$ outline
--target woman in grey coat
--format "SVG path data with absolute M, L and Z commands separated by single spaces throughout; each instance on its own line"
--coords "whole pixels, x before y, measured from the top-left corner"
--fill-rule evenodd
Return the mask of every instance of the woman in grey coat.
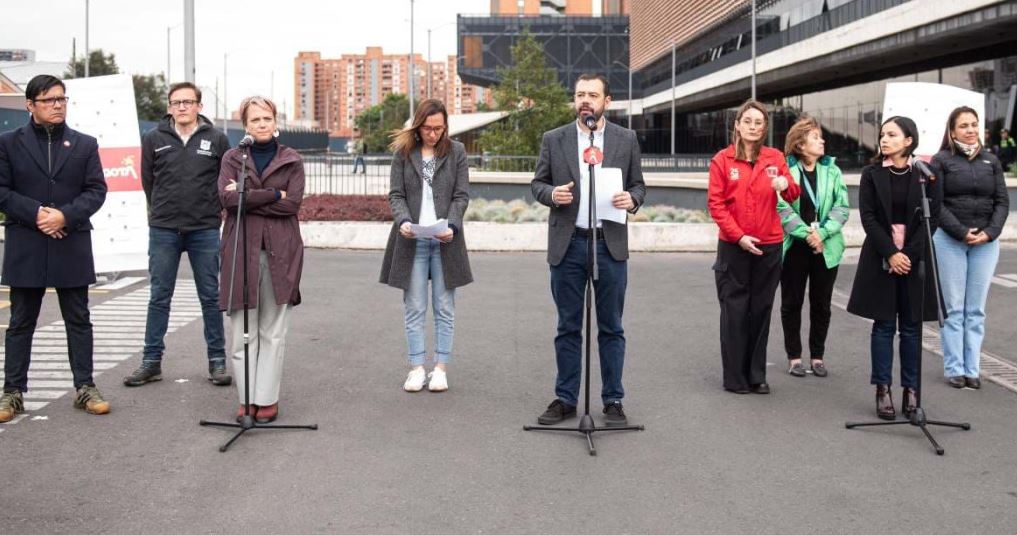
M 391 168 L 389 200 L 394 219 L 384 257 L 380 282 L 402 289 L 405 308 L 405 325 L 410 371 L 404 384 L 404 391 L 419 392 L 427 382 L 429 391 L 440 392 L 448 390 L 447 365 L 451 356 L 454 328 L 454 295 L 457 288 L 473 281 L 463 231 L 463 218 L 469 201 L 468 184 L 469 180 L 465 149 L 462 144 L 448 139 L 447 110 L 441 101 L 429 99 L 421 102 L 409 127 L 395 133 L 390 148 L 395 152 Z M 426 349 L 424 327 L 427 308 L 427 281 L 431 280 L 431 296 L 435 327 L 435 367 L 429 375 L 425 371 Z M 447 229 L 432 238 L 418 238 L 410 225 L 431 226 L 443 219 L 447 221 Z

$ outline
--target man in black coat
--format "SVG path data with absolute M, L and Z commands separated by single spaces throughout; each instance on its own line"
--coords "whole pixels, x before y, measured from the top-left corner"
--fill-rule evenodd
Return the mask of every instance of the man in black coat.
M 210 382 L 219 386 L 231 385 L 232 379 L 227 373 L 223 321 L 218 302 L 219 285 L 221 205 L 217 185 L 223 156 L 230 147 L 226 135 L 213 127 L 211 121 L 202 115 L 201 90 L 191 82 L 172 84 L 168 93 L 168 113 L 156 128 L 145 133 L 142 140 L 142 182 L 148 204 L 149 226 L 149 272 L 151 287 L 141 365 L 123 380 L 125 386 L 138 386 L 161 379 L 161 365 L 177 274 L 182 253 L 187 253 L 202 311 Z
M 95 281 L 89 218 L 104 204 L 107 188 L 99 158 L 96 139 L 65 127 L 67 100 L 64 83 L 52 76 L 39 74 L 26 87 L 26 105 L 32 119 L 24 127 L 0 135 L 0 209 L 5 215 L 6 232 L 1 283 L 10 287 L 11 316 L 5 339 L 5 381 L 0 403 L 0 422 L 7 422 L 24 409 L 22 395 L 27 389 L 32 340 L 46 287 L 55 287 L 66 328 L 70 364 L 77 393 L 74 406 L 93 414 L 104 414 L 110 411 L 110 404 L 103 399 L 93 381 L 93 334 L 88 307 L 88 286 Z

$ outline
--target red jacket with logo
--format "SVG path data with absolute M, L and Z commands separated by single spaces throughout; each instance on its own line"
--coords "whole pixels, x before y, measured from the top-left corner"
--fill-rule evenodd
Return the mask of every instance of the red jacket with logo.
M 782 243 L 783 231 L 777 208 L 777 198 L 766 170 L 770 166 L 777 168 L 777 174 L 788 179 L 788 188 L 780 194 L 786 201 L 791 202 L 798 198 L 801 189 L 792 179 L 783 152 L 763 145 L 754 166 L 747 161 L 735 159 L 735 145 L 731 145 L 716 154 L 711 161 L 709 176 L 708 207 L 712 217 L 719 227 L 719 239 L 736 244 L 742 236 L 747 235 L 759 238 L 761 245 Z

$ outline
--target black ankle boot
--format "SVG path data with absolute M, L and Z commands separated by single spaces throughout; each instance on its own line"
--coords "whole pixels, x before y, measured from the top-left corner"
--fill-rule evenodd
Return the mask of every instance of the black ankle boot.
M 891 391 L 889 385 L 876 385 L 876 412 L 878 418 L 886 420 L 893 420 L 896 418 L 896 414 L 892 399 Z

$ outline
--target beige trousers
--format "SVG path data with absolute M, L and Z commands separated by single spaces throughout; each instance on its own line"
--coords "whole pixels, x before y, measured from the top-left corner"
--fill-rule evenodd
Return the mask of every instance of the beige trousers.
M 233 370 L 237 380 L 240 405 L 245 401 L 245 382 L 248 374 L 251 382 L 250 403 L 261 406 L 271 405 L 278 402 L 285 348 L 285 338 L 288 331 L 291 305 L 276 305 L 266 251 L 262 250 L 259 257 L 259 297 L 257 306 L 248 311 L 249 339 L 249 373 L 245 374 L 244 357 L 243 310 L 236 310 L 230 317 L 232 340 L 231 345 Z

